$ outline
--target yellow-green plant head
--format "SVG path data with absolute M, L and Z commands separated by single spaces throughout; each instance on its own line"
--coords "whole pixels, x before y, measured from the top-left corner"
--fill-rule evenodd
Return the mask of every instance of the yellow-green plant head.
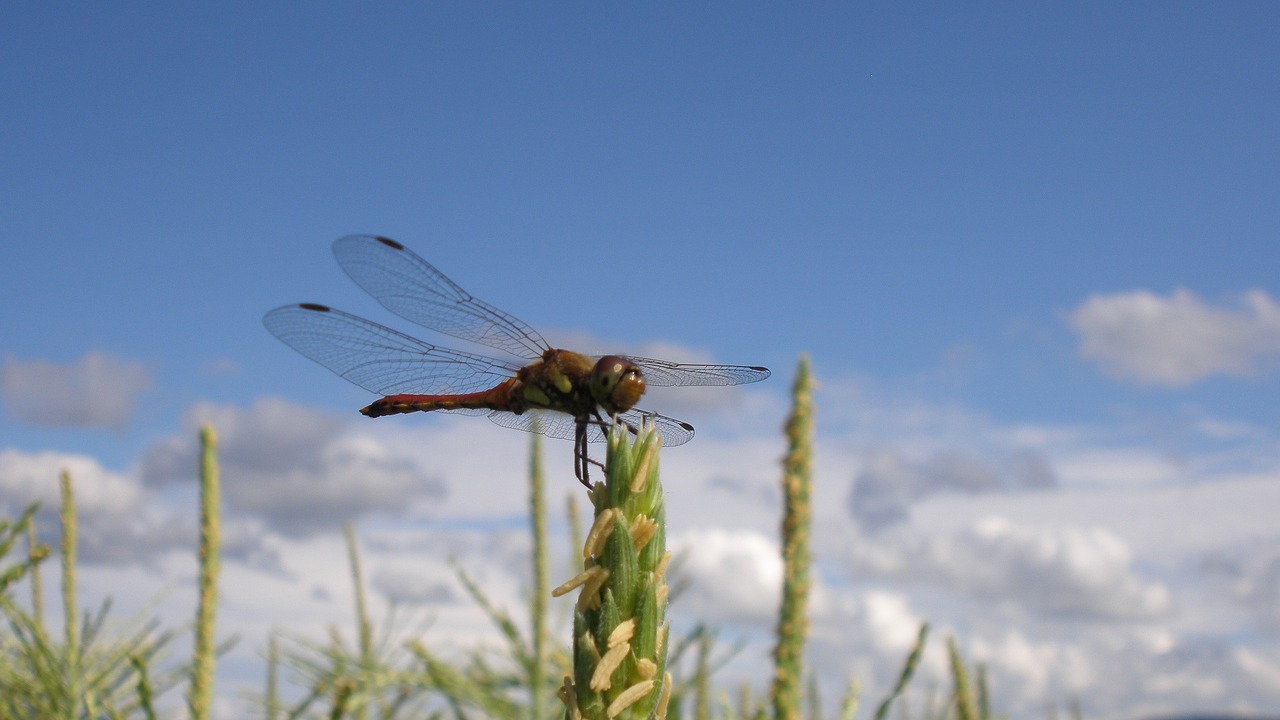
M 634 363 L 622 357 L 608 355 L 600 358 L 595 365 L 590 375 L 590 389 L 593 399 L 610 414 L 627 411 L 637 403 L 645 390 L 645 381 L 639 367 Z

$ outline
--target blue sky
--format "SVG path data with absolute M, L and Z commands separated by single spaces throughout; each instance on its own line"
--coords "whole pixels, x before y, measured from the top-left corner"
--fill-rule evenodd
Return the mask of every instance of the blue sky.
M 868 523 L 849 499 L 854 478 L 908 505 L 917 520 L 963 471 L 938 469 L 960 454 L 1007 480 L 1020 453 L 1037 452 L 1064 492 L 1084 487 L 1174 493 L 1252 474 L 1260 494 L 1280 480 L 1274 400 L 1279 389 L 1280 141 L 1280 11 L 1266 3 L 1071 4 L 1056 7 L 661 5 L 638 7 L 484 5 L 129 7 L 41 4 L 0 10 L 0 237 L 0 359 L 5 375 L 0 450 L 90 457 L 100 473 L 147 496 L 158 447 L 177 442 L 195 416 L 264 423 L 264 398 L 282 399 L 335 433 L 383 433 L 411 444 L 414 433 L 473 432 L 477 418 L 383 419 L 374 431 L 353 413 L 371 398 L 290 351 L 261 328 L 261 314 L 284 302 L 321 301 L 412 332 L 357 289 L 334 264 L 328 245 L 345 233 L 374 232 L 401 240 L 468 289 L 554 337 L 581 338 L 599 350 L 666 347 L 681 355 L 774 367 L 768 384 L 698 402 L 668 399 L 700 429 L 687 458 L 772 436 L 797 355 L 810 352 L 824 388 L 818 399 L 836 506 Z M 1188 566 L 1239 541 L 1217 538 L 1138 582 L 1156 583 L 1173 595 L 1200 582 Z M 1142 543 L 1087 512 L 1055 538 L 1068 545 L 1098 526 L 1116 531 L 1139 569 L 1157 564 Z M 1276 653 L 1275 612 L 1231 630 Z M 1026 537 L 991 523 L 956 529 L 955 542 Z M 1034 507 L 999 506 L 1018 528 L 1040 528 Z M 1280 687 L 1245 692 L 1255 709 L 1280 707 Z M 931 607 L 907 593 L 911 613 L 933 610 L 971 630 L 957 609 Z M 850 566 L 896 587 L 892 572 L 845 557 Z M 1098 711 L 1144 708 L 1119 690 Z M 1168 619 L 1178 638 L 1204 632 Z M 1278 507 L 1242 491 L 1258 513 Z M 1238 568 L 1265 567 L 1265 561 L 1232 556 Z

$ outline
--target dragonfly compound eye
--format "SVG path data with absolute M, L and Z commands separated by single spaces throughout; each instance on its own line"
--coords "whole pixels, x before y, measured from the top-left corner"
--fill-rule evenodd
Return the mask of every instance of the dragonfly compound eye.
M 645 392 L 645 380 L 638 367 L 630 361 L 617 356 L 604 356 L 598 360 L 591 374 L 591 390 L 593 399 L 609 413 L 624 412 L 632 408 Z

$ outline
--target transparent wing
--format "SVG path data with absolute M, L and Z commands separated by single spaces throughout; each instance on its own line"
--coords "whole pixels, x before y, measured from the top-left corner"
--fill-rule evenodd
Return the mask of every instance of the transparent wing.
M 519 369 L 518 365 L 496 359 L 436 346 L 367 320 L 323 305 L 298 304 L 277 308 L 264 315 L 263 323 L 272 334 L 300 353 L 359 386 L 380 395 L 407 394 L 458 394 L 488 389 L 513 376 Z
M 638 365 L 642 370 L 647 384 L 651 386 L 727 386 L 759 382 L 772 375 L 769 369 L 757 366 L 698 364 L 682 364 L 656 359 L 631 356 L 622 356 Z
M 690 441 L 694 435 L 694 428 L 691 424 L 663 415 L 633 408 L 633 409 L 618 415 L 618 419 L 626 424 L 634 432 L 638 430 L 642 420 L 654 423 L 663 439 L 663 445 L 669 447 L 682 445 Z M 592 441 L 603 441 L 603 435 L 598 440 L 593 437 Z
M 338 263 L 354 281 L 393 313 L 429 329 L 459 338 L 492 347 L 521 358 L 538 359 L 549 346 L 539 334 L 526 324 L 502 310 L 472 296 L 429 263 L 394 240 L 370 235 L 351 235 L 335 241 L 333 250 Z
M 519 415 L 503 411 L 491 411 L 489 417 L 494 423 L 505 427 L 544 434 L 549 437 L 570 440 L 575 439 L 576 421 L 572 415 L 556 411 L 539 409 L 531 409 Z
M 550 437 L 571 440 L 575 438 L 576 420 L 572 415 L 548 410 L 531 410 L 519 415 L 502 411 L 492 411 L 489 416 L 492 421 L 501 426 L 532 432 L 538 432 Z M 618 418 L 634 431 L 639 429 L 642 419 L 655 423 L 666 447 L 686 444 L 694 435 L 694 428 L 690 424 L 662 415 L 634 409 L 619 414 Z M 605 442 L 605 429 L 590 423 L 587 428 L 588 441 L 594 443 Z

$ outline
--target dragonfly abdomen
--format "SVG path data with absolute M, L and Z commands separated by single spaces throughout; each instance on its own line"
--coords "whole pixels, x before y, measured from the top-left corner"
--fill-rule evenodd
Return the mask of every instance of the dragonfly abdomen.
M 483 409 L 519 412 L 513 405 L 511 389 L 515 382 L 514 378 L 491 389 L 473 393 L 445 395 L 424 395 L 402 394 L 386 396 L 361 409 L 362 414 L 369 417 L 379 417 L 388 415 L 447 410 Z

